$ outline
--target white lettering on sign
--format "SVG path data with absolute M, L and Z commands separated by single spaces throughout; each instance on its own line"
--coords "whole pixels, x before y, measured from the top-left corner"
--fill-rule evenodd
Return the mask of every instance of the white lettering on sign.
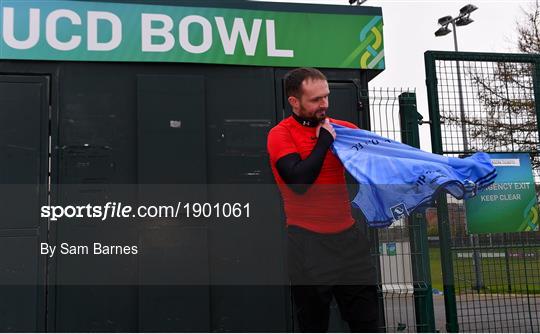
M 518 159 L 490 159 L 493 166 L 515 166 L 519 167 L 520 165 L 520 160 Z
M 94 51 L 110 51 L 118 47 L 122 41 L 122 23 L 118 16 L 110 12 L 98 11 L 88 11 L 86 24 L 88 33 L 87 40 L 87 50 Z M 2 13 L 3 13 L 2 36 L 5 43 L 11 48 L 21 50 L 26 50 L 36 46 L 38 43 L 41 35 L 40 31 L 41 13 L 40 9 L 33 8 L 29 9 L 29 15 L 28 36 L 24 39 L 17 39 L 15 36 L 15 28 L 16 24 L 14 19 L 15 13 L 13 7 L 4 7 Z M 45 20 L 45 35 L 48 45 L 52 48 L 61 51 L 70 51 L 79 47 L 83 36 L 72 34 L 67 41 L 60 41 L 58 37 L 58 22 L 62 20 L 68 20 L 73 26 L 78 26 L 83 24 L 80 16 L 75 11 L 64 9 L 57 9 L 48 14 Z M 100 21 L 105 21 L 109 23 L 111 27 L 111 37 L 109 41 L 98 41 L 99 32 L 98 27 Z
M 251 33 L 249 37 L 244 22 L 243 18 L 235 18 L 230 35 L 228 33 L 226 25 L 223 17 L 215 17 L 215 19 L 224 50 L 226 55 L 234 55 L 238 37 L 239 35 L 245 52 L 246 56 L 254 56 L 257 45 L 262 22 L 262 19 L 255 19 L 252 26 Z
M 212 27 L 209 21 L 205 18 L 201 16 L 195 15 L 190 15 L 185 17 L 180 21 L 179 28 L 179 38 L 180 44 L 185 51 L 195 54 L 199 54 L 207 52 L 212 46 Z M 197 24 L 201 26 L 203 34 L 202 35 L 202 41 L 200 45 L 194 45 L 190 42 L 189 37 L 189 26 L 192 24 Z
M 514 183 L 514 186 L 516 190 L 523 190 L 530 189 L 530 182 L 517 182 L 519 183 Z
M 497 195 L 480 195 L 481 201 L 484 202 L 488 202 L 495 201 L 497 200 L 499 196 Z
M 481 202 L 489 202 L 502 201 L 506 201 L 521 200 L 521 194 L 496 194 L 492 195 L 480 195 Z
M 287 57 L 291 58 L 294 57 L 294 50 L 280 50 L 276 48 L 275 29 L 275 24 L 273 20 L 266 20 L 267 42 L 267 55 L 274 57 Z
M 521 198 L 521 194 L 502 194 L 499 196 L 501 201 L 505 201 L 520 200 Z
M 122 40 L 122 23 L 118 16 L 109 12 L 93 11 L 89 11 L 87 16 L 88 34 L 87 46 L 90 51 L 109 51 L 118 47 Z M 98 29 L 99 21 L 107 21 L 111 26 L 112 30 L 111 39 L 106 42 L 98 42 Z
M 513 188 L 513 183 L 503 183 L 497 184 L 495 183 L 486 188 L 486 190 L 492 191 L 497 190 L 512 190 Z
M 172 29 L 174 24 L 172 18 L 166 15 L 160 14 L 145 14 L 143 13 L 141 17 L 142 39 L 142 52 L 166 52 L 171 50 L 174 46 L 174 37 L 170 32 Z M 152 41 L 152 36 L 158 36 L 163 38 L 163 42 L 154 44 Z M 152 22 L 160 22 L 163 26 L 160 28 L 152 28 Z
M 237 53 L 237 44 L 239 37 L 241 42 L 246 56 L 255 56 L 262 27 L 262 19 L 254 19 L 252 25 L 249 35 L 243 18 L 234 18 L 232 28 L 228 28 L 224 18 L 218 16 L 214 18 L 221 44 L 226 55 L 233 55 Z M 141 26 L 142 48 L 142 52 L 167 52 L 172 50 L 174 46 L 174 37 L 172 32 L 173 18 L 163 14 L 143 14 L 141 18 L 142 22 Z M 199 54 L 207 52 L 213 45 L 213 27 L 210 21 L 204 17 L 196 15 L 190 15 L 180 19 L 178 32 L 179 32 L 178 40 L 181 47 L 184 51 L 194 54 Z M 265 20 L 267 49 L 266 47 L 267 56 L 272 57 L 294 57 L 294 50 L 278 49 L 276 45 L 275 26 L 274 20 Z M 202 30 L 202 40 L 199 45 L 194 45 L 190 40 L 190 27 L 193 25 L 199 25 Z M 151 38 L 160 37 L 164 41 L 156 42 Z M 160 28 L 155 28 L 153 23 L 160 23 Z
M 3 24 L 2 26 L 3 38 L 6 44 L 12 48 L 22 50 L 30 49 L 38 43 L 40 36 L 40 9 L 32 8 L 29 11 L 29 30 L 28 37 L 24 40 L 20 40 L 16 39 L 14 31 L 15 22 L 14 21 L 14 8 L 8 7 L 3 7 Z
M 216 42 L 221 43 L 223 55 L 236 55 L 243 52 L 245 56 L 254 56 L 259 52 L 266 52 L 266 57 L 294 58 L 294 50 L 277 48 L 279 44 L 276 38 L 276 22 L 270 18 L 266 20 L 255 18 L 250 22 L 240 17 L 228 18 L 221 16 L 209 18 L 198 15 L 189 15 L 176 19 L 166 14 L 154 13 L 141 13 L 140 19 L 141 27 L 140 51 L 145 52 L 172 52 L 177 44 L 179 50 L 191 54 L 203 54 L 216 47 Z M 116 49 L 123 43 L 123 23 L 119 16 L 111 12 L 92 10 L 78 13 L 69 9 L 56 9 L 47 14 L 41 9 L 31 8 L 22 13 L 15 13 L 15 7 L 2 7 L 2 37 L 7 47 L 19 50 L 27 50 L 46 43 L 50 48 L 60 51 L 70 51 L 84 48 L 88 51 L 111 51 Z M 16 34 L 16 27 L 29 28 L 22 30 L 29 32 Z M 105 38 L 99 29 L 105 29 L 110 32 Z M 266 39 L 262 38 L 263 23 L 266 30 Z M 262 40 L 267 45 L 259 45 Z M 129 37 L 136 35 L 131 33 Z
M 49 45 L 54 48 L 61 51 L 68 51 L 72 50 L 76 48 L 80 45 L 81 41 L 81 36 L 76 35 L 72 36 L 68 41 L 64 42 L 58 40 L 57 35 L 57 22 L 61 19 L 67 19 L 74 25 L 81 25 L 81 19 L 78 14 L 70 10 L 60 9 L 52 12 L 47 16 L 46 23 L 46 39 Z

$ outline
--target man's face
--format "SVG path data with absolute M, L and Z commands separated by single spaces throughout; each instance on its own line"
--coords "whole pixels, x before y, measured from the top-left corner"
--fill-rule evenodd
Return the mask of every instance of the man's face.
M 302 93 L 299 98 L 292 96 L 288 99 L 295 113 L 302 118 L 320 122 L 326 118 L 326 112 L 328 108 L 328 98 L 330 93 L 328 84 L 326 80 L 312 79 L 305 79 L 302 84 Z

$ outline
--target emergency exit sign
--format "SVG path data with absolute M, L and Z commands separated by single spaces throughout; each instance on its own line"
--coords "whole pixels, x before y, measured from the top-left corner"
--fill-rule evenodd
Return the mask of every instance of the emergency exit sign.
M 467 228 L 469 233 L 491 233 L 537 231 L 539 224 L 537 197 L 529 154 L 523 153 L 492 153 L 490 158 L 497 171 L 497 177 L 496 182 L 481 192 L 476 197 L 466 200 L 466 206 Z

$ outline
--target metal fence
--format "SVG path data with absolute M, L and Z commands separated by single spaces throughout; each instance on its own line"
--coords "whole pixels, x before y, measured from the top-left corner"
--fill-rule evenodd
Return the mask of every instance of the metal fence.
M 387 229 L 370 229 L 370 237 L 377 242 L 371 243 L 379 247 L 372 248 L 372 254 L 376 257 L 379 264 L 379 276 L 378 281 L 379 293 L 383 307 L 385 330 L 389 332 L 435 332 L 427 241 L 426 226 L 423 214 L 418 214 L 408 220 L 397 221 Z M 418 122 L 421 117 L 416 111 L 416 97 L 413 89 L 392 89 L 380 88 L 371 90 L 367 93 L 370 103 L 370 130 L 382 136 L 414 146 L 419 147 Z
M 478 151 L 491 152 L 525 152 L 530 154 L 537 195 L 540 181 L 539 129 L 538 116 L 540 107 L 536 102 L 540 95 L 540 57 L 525 55 L 441 52 L 427 52 L 425 57 L 430 115 L 432 122 L 432 145 L 434 153 L 462 157 Z M 444 195 L 438 202 L 438 225 L 441 244 L 441 262 L 443 273 L 447 327 L 447 331 L 484 332 L 540 332 L 540 231 L 527 232 L 476 234 L 468 233 L 464 202 Z

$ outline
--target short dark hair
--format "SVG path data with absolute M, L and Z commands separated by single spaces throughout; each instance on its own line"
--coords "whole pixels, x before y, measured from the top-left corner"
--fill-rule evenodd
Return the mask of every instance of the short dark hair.
M 327 80 L 326 76 L 318 70 L 314 68 L 307 68 L 303 67 L 301 68 L 297 68 L 290 71 L 286 74 L 284 78 L 285 92 L 287 98 L 291 96 L 300 97 L 302 90 L 302 84 L 305 79 Z

